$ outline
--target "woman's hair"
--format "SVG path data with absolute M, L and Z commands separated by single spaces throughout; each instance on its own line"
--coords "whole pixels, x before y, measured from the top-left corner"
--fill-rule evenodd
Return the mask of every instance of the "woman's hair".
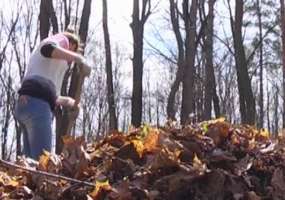
M 80 43 L 80 39 L 79 39 L 78 35 L 74 34 L 72 31 L 68 30 L 62 33 L 68 38 L 69 42 L 76 45 L 75 51 L 77 51 L 79 48 Z

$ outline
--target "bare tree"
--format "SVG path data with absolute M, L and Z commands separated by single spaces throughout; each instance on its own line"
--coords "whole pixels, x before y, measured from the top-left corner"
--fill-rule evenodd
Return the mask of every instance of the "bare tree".
M 283 120 L 282 127 L 285 128 L 285 11 L 284 0 L 280 0 L 281 9 L 280 7 L 281 15 L 281 26 L 282 48 L 282 62 L 283 80 L 282 84 L 283 90 L 283 110 L 282 114 Z
M 279 111 L 278 113 L 279 107 L 279 89 L 277 85 L 275 85 L 274 87 L 273 85 L 274 96 L 274 100 L 273 98 L 274 104 L 273 114 L 274 118 L 274 123 L 272 123 L 273 127 L 273 129 L 272 130 L 274 135 L 277 136 L 278 134 L 278 130 L 279 124 L 278 126 L 279 122 L 278 123 L 279 119 Z
M 131 123 L 136 127 L 141 126 L 142 116 L 142 94 L 143 64 L 143 42 L 144 30 L 144 26 L 151 13 L 151 0 L 133 0 L 133 10 L 131 27 L 133 36 L 133 60 L 132 58 L 133 66 L 133 82 L 132 105 L 132 116 Z M 142 5 L 142 9 L 140 11 L 140 1 Z
M 206 78 L 205 91 L 204 112 L 204 120 L 208 120 L 211 118 L 212 106 L 212 101 L 214 104 L 215 112 L 217 118 L 220 114 L 219 101 L 219 99 L 216 92 L 216 83 L 214 71 L 213 60 L 213 34 L 214 26 L 213 28 L 214 16 L 214 5 L 216 1 L 208 1 L 208 8 L 207 25 L 205 31 L 205 36 L 204 47 L 206 63 L 205 73 L 206 75 L 205 80 Z M 204 8 L 202 11 L 205 13 Z M 204 14 L 204 18 L 205 18 L 205 14 Z
M 198 1 L 196 0 L 192 0 L 191 3 L 190 10 L 189 7 L 189 0 L 184 0 L 183 3 L 183 13 L 185 25 L 186 33 L 185 43 L 186 47 L 185 46 L 186 52 L 186 62 L 184 66 L 183 79 L 182 101 L 181 112 L 181 124 L 185 124 L 187 123 L 189 119 L 189 115 L 194 111 L 193 105 L 194 105 L 193 91 L 194 87 L 194 70 L 196 50 L 196 25 L 198 5 L 197 6 Z
M 52 25 L 53 29 L 53 34 L 57 33 L 58 31 L 58 24 L 56 15 L 54 9 L 53 5 L 53 1 L 49 0 L 41 0 L 40 7 L 40 12 L 39 16 L 40 24 L 40 39 L 42 40 L 48 36 L 50 28 L 50 25 Z
M 247 66 L 248 66 L 245 54 L 243 43 L 242 29 L 244 10 L 244 0 L 236 0 L 235 13 L 234 19 L 232 14 L 229 0 L 228 0 L 228 4 L 230 13 L 230 19 L 235 51 L 234 54 L 236 64 L 237 78 L 238 83 L 239 95 L 240 110 L 242 123 L 255 124 L 255 117 L 256 113 L 255 106 L 255 101 L 252 90 L 251 83 L 249 75 Z
M 72 3 L 71 0 L 69 0 L 69 3 L 67 3 L 67 0 L 63 0 L 64 8 L 65 24 L 64 29 L 66 30 L 68 27 L 70 23 L 71 15 L 71 7 Z
M 103 25 L 104 35 L 105 47 L 105 51 L 106 59 L 105 57 L 106 64 L 107 84 L 107 92 L 109 111 L 109 127 L 112 131 L 113 130 L 118 128 L 116 112 L 115 98 L 114 95 L 112 72 L 112 64 L 111 49 L 110 38 L 109 34 L 108 25 L 107 0 L 103 0 Z
M 183 69 L 185 61 L 185 55 L 184 44 L 181 32 L 180 31 L 179 19 L 180 17 L 177 1 L 171 0 L 170 1 L 170 10 L 171 22 L 172 26 L 176 39 L 178 49 L 177 70 L 174 82 L 171 86 L 171 89 L 168 97 L 167 110 L 167 115 L 169 119 L 174 120 L 176 119 L 175 115 L 175 111 L 174 107 L 176 94 L 179 88 L 183 75 Z
M 75 121 L 74 116 L 70 115 L 70 111 L 67 109 L 63 109 L 62 111 L 58 111 L 56 114 L 56 153 L 60 153 L 63 146 L 62 140 L 62 136 L 66 135 L 71 133 L 71 129 Z M 83 74 L 82 74 L 80 69 L 79 66 L 75 65 L 72 72 L 70 84 L 68 91 L 68 96 L 73 97 L 77 102 L 80 98 L 82 87 L 84 80 Z M 91 0 L 85 0 L 82 12 L 81 21 L 80 25 L 79 32 L 80 39 L 83 45 L 82 48 L 82 54 L 84 54 L 84 50 L 88 31 L 90 14 L 91 10 Z
M 262 24 L 261 5 L 261 1 L 259 0 L 257 0 L 257 13 L 258 19 L 259 37 L 260 42 L 259 53 L 259 66 L 260 70 L 259 75 L 259 97 L 259 117 L 258 126 L 259 128 L 263 128 L 264 124 L 264 102 L 263 83 L 263 31 Z

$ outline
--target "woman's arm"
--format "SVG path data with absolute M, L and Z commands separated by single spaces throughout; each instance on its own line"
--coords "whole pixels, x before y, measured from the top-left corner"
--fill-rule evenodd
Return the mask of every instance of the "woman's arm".
M 65 60 L 69 62 L 73 62 L 73 61 L 78 63 L 82 62 L 83 59 L 84 61 L 84 57 L 81 55 L 77 53 L 66 49 L 59 46 L 55 46 L 55 47 L 52 52 L 51 54 L 51 58 L 57 59 L 61 59 Z

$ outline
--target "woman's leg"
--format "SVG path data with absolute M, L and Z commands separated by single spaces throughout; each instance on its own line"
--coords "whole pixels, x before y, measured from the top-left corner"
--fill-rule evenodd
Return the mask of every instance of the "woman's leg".
M 19 101 L 16 107 L 16 116 L 19 121 L 25 126 L 26 132 L 23 136 L 24 144 L 24 153 L 29 157 L 37 160 L 42 153 L 44 151 L 42 150 L 51 151 L 52 135 L 52 113 L 48 103 L 40 99 L 27 96 L 26 102 Z

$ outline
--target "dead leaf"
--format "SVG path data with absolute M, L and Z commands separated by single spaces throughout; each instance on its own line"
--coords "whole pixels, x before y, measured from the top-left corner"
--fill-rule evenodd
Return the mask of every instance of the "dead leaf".
M 250 191 L 246 193 L 246 200 L 260 200 L 263 199 L 259 196 L 253 191 Z
M 160 135 L 157 129 L 152 129 L 149 133 L 144 140 L 143 145 L 144 143 L 144 152 L 149 152 L 156 151 L 158 148 L 159 135 Z
M 241 176 L 242 174 L 243 173 L 247 171 L 252 167 L 253 163 L 253 158 L 251 158 L 248 154 L 243 158 L 239 161 L 240 162 L 234 164 L 235 168 L 235 171 L 234 171 L 236 175 Z
M 58 173 L 62 168 L 62 164 L 61 160 L 58 155 L 52 154 L 46 151 L 45 150 L 41 156 L 40 155 L 39 162 L 39 170 L 45 171 L 53 173 Z
M 103 194 L 104 192 L 108 192 L 112 190 L 112 187 L 110 185 L 108 180 L 104 180 L 106 181 L 96 181 L 95 185 L 95 189 L 90 193 L 89 194 L 94 200 L 98 200 L 102 199 Z

